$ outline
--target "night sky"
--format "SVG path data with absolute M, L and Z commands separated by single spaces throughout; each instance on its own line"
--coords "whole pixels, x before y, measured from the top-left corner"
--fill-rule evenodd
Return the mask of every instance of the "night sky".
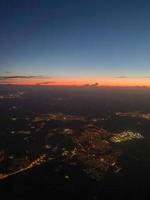
M 46 84 L 83 84 L 97 82 L 101 85 L 145 85 L 150 86 L 150 1 L 140 0 L 0 0 L 0 83 L 24 83 L 29 84 L 33 83 Z

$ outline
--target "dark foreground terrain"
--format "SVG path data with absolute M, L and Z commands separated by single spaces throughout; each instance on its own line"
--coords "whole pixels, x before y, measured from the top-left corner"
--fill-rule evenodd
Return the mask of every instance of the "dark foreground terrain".
M 3 199 L 19 199 L 19 200 L 32 198 L 43 199 L 74 199 L 81 198 L 94 200 L 110 198 L 119 199 L 146 199 L 150 189 L 149 183 L 150 175 L 150 109 L 149 105 L 150 99 L 150 89 L 146 88 L 111 88 L 89 87 L 74 87 L 18 86 L 0 86 L 0 194 Z

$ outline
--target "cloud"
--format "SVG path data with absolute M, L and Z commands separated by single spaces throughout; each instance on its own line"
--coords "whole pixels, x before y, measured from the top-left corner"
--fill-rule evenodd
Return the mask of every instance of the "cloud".
M 4 74 L 10 74 L 13 73 L 9 71 L 5 71 Z
M 90 87 L 97 86 L 100 84 L 96 82 L 96 83 L 91 84 L 87 84 L 83 85 L 86 86 Z
M 128 78 L 128 76 L 117 76 L 116 78 L 124 79 Z
M 150 78 L 150 76 L 144 76 L 144 78 Z
M 0 80 L 7 80 L 20 79 L 27 79 L 40 78 L 44 78 L 41 76 L 0 76 Z
M 129 76 L 131 77 L 127 76 L 117 76 L 116 78 L 122 79 L 131 78 L 141 78 L 150 79 L 150 78 L 149 74 L 148 76 L 136 76 L 138 77 L 134 76 Z
M 91 84 L 91 86 L 98 86 L 100 84 L 96 82 L 96 83 Z
M 45 85 L 57 83 L 53 81 L 46 81 L 44 82 L 39 82 L 35 84 L 38 85 Z

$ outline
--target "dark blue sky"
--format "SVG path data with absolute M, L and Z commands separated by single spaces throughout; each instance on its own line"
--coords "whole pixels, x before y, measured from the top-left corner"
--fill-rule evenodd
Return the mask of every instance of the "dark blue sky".
M 0 73 L 10 72 L 13 74 L 40 75 L 61 76 L 137 76 L 145 76 L 150 75 L 150 1 L 140 0 L 52 0 L 0 0 Z

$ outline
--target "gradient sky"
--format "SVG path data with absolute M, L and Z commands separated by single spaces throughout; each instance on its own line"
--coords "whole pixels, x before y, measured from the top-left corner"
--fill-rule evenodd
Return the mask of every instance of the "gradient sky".
M 101 85 L 145 85 L 150 86 L 150 0 L 141 0 L 0 0 L 0 83 L 4 83 L 49 84 L 81 84 L 97 82 Z

